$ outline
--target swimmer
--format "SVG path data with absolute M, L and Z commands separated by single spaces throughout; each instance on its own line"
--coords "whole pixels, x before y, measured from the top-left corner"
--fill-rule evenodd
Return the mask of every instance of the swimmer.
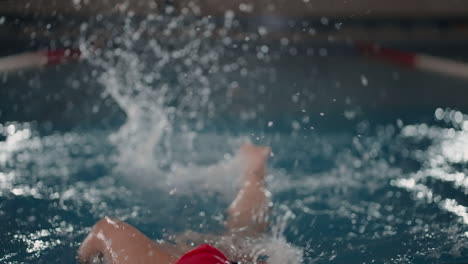
M 266 164 L 271 148 L 256 146 L 246 142 L 240 149 L 241 158 L 243 162 L 243 184 L 235 199 L 228 208 L 228 218 L 225 224 L 226 233 L 221 236 L 197 234 L 193 232 L 188 232 L 175 238 L 175 243 L 163 242 L 154 242 L 129 224 L 112 218 L 106 217 L 95 224 L 91 231 L 82 243 L 78 251 L 78 263 L 141 264 L 226 264 L 247 262 L 252 263 L 264 263 L 253 259 L 242 249 L 245 241 L 251 241 L 260 236 L 268 226 L 268 214 L 270 203 L 269 194 L 265 187 L 264 179 L 266 168 Z M 197 241 L 201 244 L 196 248 L 186 241 Z

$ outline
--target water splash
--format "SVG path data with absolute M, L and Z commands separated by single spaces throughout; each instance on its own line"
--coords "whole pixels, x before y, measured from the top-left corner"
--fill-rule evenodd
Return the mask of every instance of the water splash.
M 350 256 L 389 263 L 400 263 L 447 258 L 460 260 L 468 248 L 466 229 L 466 159 L 449 153 L 463 153 L 467 131 L 462 127 L 445 127 L 438 124 L 403 125 L 398 129 L 387 126 L 376 129 L 375 136 L 361 137 L 317 134 L 305 143 L 300 134 L 273 137 L 271 142 L 275 155 L 267 181 L 274 200 L 272 215 L 276 219 L 271 226 L 271 235 L 253 243 L 251 254 L 255 255 L 269 254 L 273 263 L 284 263 L 285 258 L 298 264 L 301 255 L 305 263 L 340 262 Z M 16 123 L 14 133 L 10 134 L 4 128 L 1 154 L 8 162 L 1 163 L 0 194 L 4 201 L 0 203 L 0 214 L 4 216 L 10 203 L 34 199 L 44 213 L 38 213 L 23 204 L 14 215 L 20 215 L 23 220 L 7 218 L 6 226 L 16 226 L 15 221 L 22 221 L 22 226 L 34 227 L 36 223 L 42 223 L 42 227 L 5 233 L 6 238 L 29 249 L 27 261 L 34 261 L 64 247 L 73 248 L 87 231 L 84 227 L 94 223 L 83 224 L 71 220 L 68 215 L 86 219 L 112 215 L 148 228 L 176 225 L 180 228 L 185 225 L 168 217 L 174 214 L 171 202 L 188 195 L 191 201 L 198 194 L 221 193 L 226 192 L 225 201 L 234 195 L 239 165 L 233 148 L 242 141 L 242 137 L 201 133 L 192 142 L 196 158 L 186 156 L 193 164 L 182 162 L 173 164 L 165 187 L 158 189 L 158 201 L 153 201 L 139 189 L 120 183 L 113 169 L 114 160 L 106 152 L 112 153 L 114 146 L 106 140 L 108 133 L 69 133 L 38 136 L 34 128 Z M 318 167 L 321 160 L 334 161 L 315 173 L 307 172 L 307 166 Z M 5 262 L 26 258 L 11 251 L 4 256 Z M 222 225 L 223 215 L 215 213 L 212 220 L 202 222 L 209 226 L 212 221 Z M 386 247 L 396 241 L 405 241 L 406 247 Z M 373 254 L 382 247 L 388 248 L 388 255 Z M 191 223 L 198 227 L 202 218 L 194 217 Z M 417 167 L 405 166 L 408 160 L 416 162 Z M 175 132 L 170 138 L 177 143 L 180 139 Z M 177 156 L 186 149 L 175 149 L 173 154 Z M 98 173 L 94 170 L 103 166 L 109 168 Z M 102 175 L 97 178 L 89 178 L 88 173 Z M 295 167 L 284 163 L 290 161 L 299 164 Z M 187 217 L 193 216 L 192 211 L 187 210 Z
M 422 168 L 408 178 L 404 178 L 398 179 L 392 182 L 393 185 L 403 188 L 415 194 L 416 199 L 431 203 L 437 204 L 440 208 L 457 216 L 464 225 L 468 227 L 468 206 L 458 203 L 464 200 L 458 201 L 450 197 L 444 197 L 445 195 L 439 194 L 431 188 L 431 181 L 434 180 L 449 184 L 457 191 L 461 191 L 464 195 L 468 194 L 468 179 L 467 172 L 464 165 L 468 160 L 468 127 L 464 125 L 468 117 L 460 112 L 449 109 L 444 110 L 439 108 L 435 112 L 435 118 L 451 124 L 455 127 L 448 128 L 428 126 L 426 124 L 405 126 L 402 131 L 402 136 L 420 141 L 429 139 L 433 143 L 425 150 L 415 153 L 415 158 L 422 164 Z
M 72 218 L 91 219 L 111 215 L 140 224 L 149 223 L 146 229 L 165 228 L 160 219 L 172 212 L 168 201 L 185 196 L 194 197 L 198 194 L 222 193 L 227 202 L 234 193 L 239 180 L 238 163 L 235 149 L 247 136 L 217 135 L 197 132 L 203 129 L 205 120 L 221 109 L 212 99 L 224 87 L 238 89 L 239 84 L 227 81 L 225 73 L 239 68 L 240 63 L 224 64 L 220 62 L 226 46 L 230 45 L 229 30 L 234 24 L 234 12 L 225 15 L 225 27 L 218 32 L 210 18 L 191 18 L 185 14 L 181 16 L 153 15 L 140 19 L 129 13 L 123 21 L 94 21 L 94 25 L 83 27 L 83 46 L 105 89 L 103 96 L 111 96 L 127 115 L 127 121 L 116 133 L 100 135 L 71 133 L 36 136 L 27 125 L 7 124 L 0 126 L 6 139 L 0 142 L 0 193 L 6 204 L 0 204 L 0 215 L 8 217 L 13 210 L 18 217 L 5 222 L 11 231 L 5 232 L 3 241 L 13 241 L 31 253 L 23 259 L 12 249 L 0 259 L 36 262 L 44 254 L 64 246 L 70 249 L 76 247 L 78 238 L 86 233 L 85 227 L 94 224 L 77 222 Z M 303 256 L 306 263 L 336 262 L 341 263 L 349 261 L 348 256 L 356 257 L 356 262 L 404 263 L 422 261 L 437 261 L 446 254 L 453 258 L 462 257 L 468 248 L 466 228 L 468 213 L 465 197 L 467 193 L 467 180 L 465 164 L 467 160 L 468 120 L 461 112 L 449 109 L 436 109 L 435 118 L 444 124 L 389 125 L 377 128 L 373 136 L 361 136 L 362 124 L 358 125 L 359 136 L 348 134 L 344 136 L 311 134 L 306 141 L 299 132 L 272 138 L 271 143 L 277 145 L 273 169 L 267 180 L 275 198 L 274 213 L 279 218 L 272 226 L 272 234 L 253 246 L 253 255 L 269 254 L 273 263 L 300 263 Z M 314 173 L 308 172 L 304 167 L 318 165 L 317 156 L 331 164 Z M 102 31 L 106 38 L 100 48 L 96 31 L 109 25 L 111 29 Z M 269 46 L 261 46 L 258 58 L 266 58 L 270 52 Z M 15 228 L 35 226 L 38 221 L 45 226 L 35 230 Z M 219 33 L 221 43 L 213 43 L 209 37 Z M 141 194 L 142 185 L 158 197 Z M 25 202 L 17 209 L 5 209 L 6 205 L 16 206 L 16 202 Z M 418 164 L 416 169 L 405 164 L 406 159 Z M 139 188 L 128 186 L 128 182 L 139 183 Z M 27 206 L 28 201 L 36 202 L 32 208 Z M 96 178 L 86 178 L 88 174 L 97 174 Z M 222 216 L 215 215 L 217 221 L 222 223 Z M 92 171 L 104 167 L 104 173 Z M 377 250 L 385 250 L 385 254 L 377 255 Z M 95 40 L 93 48 L 89 44 L 90 39 Z M 405 245 L 397 248 L 395 241 Z M 118 176 L 127 180 L 123 185 Z M 298 121 L 292 127 L 301 128 Z
M 224 85 L 225 79 L 218 74 L 221 67 L 218 59 L 223 56 L 224 42 L 213 42 L 211 36 L 215 34 L 222 36 L 228 35 L 225 29 L 222 33 L 216 31 L 214 21 L 209 18 L 191 17 L 190 12 L 196 12 L 196 7 L 191 7 L 179 15 L 170 14 L 152 15 L 143 18 L 134 16 L 131 11 L 127 15 L 120 30 L 115 26 L 116 21 L 97 21 L 91 26 L 82 27 L 83 41 L 82 47 L 93 65 L 102 71 L 100 81 L 105 88 L 105 96 L 110 95 L 127 115 L 127 122 L 110 138 L 118 147 L 120 153 L 117 162 L 124 174 L 132 174 L 132 181 L 137 181 L 141 174 L 141 180 L 147 183 L 156 174 L 166 174 L 160 171 L 170 166 L 177 158 L 172 155 L 173 146 L 169 144 L 173 130 L 182 130 L 187 137 L 178 145 L 186 143 L 190 148 L 191 142 L 196 135 L 195 131 L 203 128 L 205 118 L 212 116 L 216 108 L 210 97 Z M 100 24 L 112 24 L 113 30 L 106 35 L 107 48 L 95 47 L 97 33 Z M 93 45 L 89 45 L 92 38 Z
M 191 18 L 185 14 L 181 16 L 152 16 L 142 19 L 138 19 L 130 15 L 125 19 L 123 29 L 112 36 L 113 49 L 103 52 L 102 57 L 91 60 L 91 63 L 102 70 L 100 81 L 105 88 L 105 93 L 112 97 L 127 115 L 126 123 L 109 138 L 118 148 L 115 172 L 140 188 L 166 193 L 170 196 L 195 196 L 199 193 L 219 193 L 226 201 L 233 198 L 240 181 L 240 161 L 236 152 L 243 138 L 226 137 L 206 134 L 200 135 L 195 131 L 203 129 L 205 119 L 213 117 L 215 112 L 223 111 L 220 102 L 215 106 L 213 98 L 217 91 L 227 86 L 227 77 L 219 72 L 229 72 L 239 66 L 231 61 L 224 65 L 220 61 L 225 49 L 231 42 L 228 31 L 232 27 L 234 15 L 231 11 L 226 14 L 224 27 L 220 32 L 209 18 Z M 275 236 L 263 245 L 273 257 L 273 263 L 284 263 L 285 258 L 289 258 L 288 263 L 299 263 L 303 251 L 297 250 L 287 243 L 279 230 Z M 284 255 L 274 254 L 280 247 L 291 253 Z M 207 165 L 207 153 L 215 155 L 211 163 Z M 211 37 L 215 33 L 222 41 L 214 43 Z M 69 191 L 71 195 L 77 192 L 75 188 Z M 89 54 L 102 52 L 89 50 Z M 203 162 L 197 164 L 197 158 Z

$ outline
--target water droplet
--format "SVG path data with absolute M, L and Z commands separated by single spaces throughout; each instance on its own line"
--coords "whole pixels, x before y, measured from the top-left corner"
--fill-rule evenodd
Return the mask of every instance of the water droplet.
M 329 19 L 326 17 L 322 17 L 321 16 L 320 21 L 323 25 L 328 25 L 329 23 Z
M 435 118 L 438 120 L 442 120 L 444 118 L 444 114 L 445 114 L 444 110 L 440 108 L 437 108 L 435 111 Z
M 364 86 L 368 86 L 368 78 L 367 80 L 366 76 L 362 75 L 360 77 L 362 85 Z
M 265 35 L 267 33 L 267 29 L 263 26 L 260 26 L 258 29 L 259 34 L 261 35 Z
M 457 123 L 461 123 L 463 120 L 463 115 L 460 111 L 456 111 L 458 112 L 455 112 L 453 120 Z
M 323 57 L 327 56 L 328 54 L 328 52 L 326 48 L 320 48 L 319 51 L 319 55 Z

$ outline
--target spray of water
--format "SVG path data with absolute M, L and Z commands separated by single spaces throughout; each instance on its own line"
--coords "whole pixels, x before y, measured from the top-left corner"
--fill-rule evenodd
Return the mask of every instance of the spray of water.
M 223 53 L 224 43 L 214 43 L 209 37 L 215 33 L 214 22 L 207 18 L 194 18 L 187 14 L 175 15 L 171 14 L 151 15 L 144 17 L 136 17 L 129 11 L 120 28 L 117 21 L 96 22 L 96 24 L 112 25 L 112 30 L 107 31 L 106 48 L 96 48 L 95 41 L 91 47 L 88 39 L 96 39 L 95 34 L 88 31 L 96 32 L 98 25 L 83 27 L 83 48 L 88 51 L 87 56 L 93 58 L 90 62 L 102 71 L 100 81 L 105 88 L 105 95 L 110 95 L 127 115 L 127 122 L 111 138 L 119 149 L 118 164 L 126 164 L 119 169 L 132 171 L 137 170 L 143 178 L 173 164 L 173 146 L 169 145 L 174 130 L 182 130 L 184 137 L 178 145 L 186 143 L 189 148 L 195 135 L 194 131 L 203 128 L 204 119 L 216 110 L 210 98 L 214 91 L 222 85 L 223 79 L 217 76 L 220 67 L 219 58 Z
M 127 116 L 127 121 L 117 132 L 111 135 L 111 141 L 118 147 L 115 172 L 140 188 L 158 189 L 173 195 L 195 195 L 199 193 L 219 193 L 228 200 L 233 198 L 239 184 L 241 165 L 236 151 L 243 139 L 204 134 L 200 136 L 196 131 L 203 129 L 205 119 L 213 116 L 215 111 L 223 110 L 220 101 L 215 105 L 213 98 L 217 91 L 224 88 L 228 82 L 227 77 L 220 74 L 221 69 L 229 70 L 233 62 L 221 62 L 225 47 L 230 44 L 229 31 L 232 26 L 233 12 L 227 12 L 223 29 L 216 29 L 214 23 L 208 18 L 195 18 L 185 14 L 178 16 L 171 15 L 151 16 L 142 19 L 134 17 L 130 14 L 126 17 L 121 31 L 115 32 L 110 36 L 112 49 L 98 50 L 88 45 L 89 36 L 83 43 L 83 47 L 94 58 L 90 62 L 101 71 L 100 81 L 105 88 L 105 93 L 114 99 Z M 299 263 L 303 252 L 288 244 L 282 234 L 284 227 L 277 230 L 273 237 L 256 242 L 253 253 L 263 250 L 271 257 L 272 263 Z M 212 153 L 216 156 L 211 164 L 197 164 L 195 153 Z M 215 33 L 221 41 L 216 42 L 211 38 Z M 288 219 L 284 219 L 277 224 L 283 227 Z M 187 161 L 187 152 L 189 157 L 195 157 L 195 161 Z M 207 155 L 203 154 L 202 159 L 207 160 Z
M 214 192 L 225 194 L 226 201 L 233 197 L 239 180 L 239 161 L 235 150 L 244 139 L 199 132 L 207 119 L 221 109 L 212 98 L 230 83 L 220 69 L 231 69 L 221 62 L 226 46 L 230 44 L 229 31 L 233 24 L 233 12 L 226 13 L 223 29 L 217 30 L 211 18 L 196 18 L 187 13 L 179 16 L 170 14 L 135 17 L 130 11 L 123 21 L 105 21 L 101 18 L 82 25 L 83 49 L 88 51 L 89 62 L 99 71 L 99 79 L 105 89 L 104 96 L 111 96 L 127 115 L 127 122 L 109 138 L 117 150 L 117 155 L 107 159 L 99 146 L 101 137 L 92 142 L 89 137 L 73 133 L 36 137 L 26 125 L 10 124 L 0 125 L 5 140 L 0 142 L 0 193 L 2 197 L 29 198 L 50 202 L 50 209 L 80 216 L 102 217 L 107 214 L 118 216 L 122 220 L 158 218 L 153 213 L 172 212 L 166 208 L 151 211 L 144 198 L 134 198 L 142 188 L 164 192 L 169 196 Z M 253 256 L 269 255 L 271 263 L 300 263 L 304 258 L 307 263 L 335 261 L 343 264 L 347 254 L 371 254 L 375 242 L 387 243 L 403 235 L 410 250 L 380 257 L 388 263 L 408 263 L 418 258 L 436 260 L 446 252 L 452 256 L 462 255 L 467 249 L 468 211 L 464 199 L 450 193 L 467 194 L 467 172 L 463 165 L 467 160 L 468 117 L 457 111 L 437 109 L 435 115 L 437 121 L 446 122 L 448 127 L 432 126 L 427 124 L 387 126 L 377 129 L 376 136 L 360 137 L 349 136 L 350 145 L 342 146 L 332 134 L 314 141 L 288 135 L 279 138 L 282 147 L 288 149 L 287 142 L 294 151 L 276 149 L 275 156 L 309 162 L 315 154 L 332 161 L 331 167 L 314 174 L 303 172 L 295 167 L 284 170 L 273 170 L 267 180 L 274 197 L 284 197 L 274 207 L 273 216 L 281 216 L 272 223 L 272 235 L 256 241 L 251 246 Z M 8 238 L 26 245 L 29 261 L 34 262 L 48 249 L 57 248 L 68 240 L 74 241 L 88 230 L 73 230 L 77 225 L 58 213 L 53 217 L 30 211 L 24 227 L 42 217 L 51 227 L 27 233 L 17 233 Z M 108 175 L 98 179 L 81 179 L 81 170 L 117 163 Z M 398 159 L 413 159 L 421 166 L 413 171 L 398 163 Z M 137 187 L 116 185 L 116 174 Z M 6 262 L 15 259 L 13 250 L 0 259 Z M 328 229 L 330 237 L 323 237 L 315 228 Z M 440 182 L 450 186 L 449 192 L 439 191 Z M 305 148 L 300 157 L 290 157 L 300 148 Z M 210 37 L 218 33 L 220 42 L 214 42 Z M 292 240 L 303 249 L 292 246 L 287 241 Z M 427 147 L 419 149 L 425 140 Z M 102 33 L 104 41 L 98 37 Z
M 290 142 L 281 145 L 289 155 L 276 151 L 275 155 L 282 159 L 309 160 L 316 156 L 335 161 L 332 165 L 318 173 L 303 172 L 304 168 L 283 170 L 274 168 L 267 180 L 275 202 L 270 235 L 250 242 L 251 256 L 270 256 L 271 263 L 313 263 L 331 262 L 340 263 L 349 256 L 380 260 L 384 263 L 406 263 L 424 260 L 462 259 L 468 247 L 466 215 L 466 148 L 467 128 L 465 115 L 460 119 L 456 111 L 443 110 L 443 115 L 436 112 L 436 118 L 443 124 L 434 125 L 426 124 L 404 125 L 399 122 L 396 126 L 390 125 L 376 129 L 376 135 L 363 138 L 349 136 L 342 139 L 332 135 L 317 135 L 316 141 L 312 140 L 305 144 L 301 138 L 289 135 L 277 140 Z M 38 137 L 28 124 L 11 123 L 0 126 L 4 140 L 0 142 L 0 194 L 6 203 L 30 199 L 42 202 L 34 207 L 50 204 L 48 208 L 53 213 L 38 213 L 27 207 L 16 208 L 17 212 L 25 217 L 12 220 L 24 226 L 34 227 L 36 222 L 44 223 L 40 229 L 14 231 L 9 238 L 14 245 L 23 245 L 27 250 L 27 256 L 19 255 L 11 248 L 1 261 L 25 260 L 34 261 L 59 251 L 64 247 L 73 248 L 87 231 L 80 224 L 66 219 L 69 214 L 100 218 L 106 215 L 115 215 L 122 219 L 143 223 L 147 220 L 153 225 L 160 222 L 155 220 L 170 214 L 169 208 L 162 207 L 152 210 L 146 197 L 138 198 L 139 189 L 118 185 L 113 174 L 94 180 L 81 178 L 102 165 L 110 166 L 111 162 L 103 152 L 103 135 L 68 133 Z M 219 185 L 184 185 L 186 178 L 199 177 L 201 183 L 203 178 L 221 174 L 234 175 L 236 158 L 227 155 L 211 165 L 181 165 L 173 170 L 172 186 L 178 186 L 172 195 L 191 191 L 235 189 L 220 181 Z M 194 149 L 201 150 L 198 145 L 204 146 L 205 139 L 223 145 L 222 137 L 209 134 L 194 141 Z M 375 255 L 374 251 L 396 241 L 405 241 L 405 247 L 388 247 L 389 254 Z M 199 154 L 213 161 L 218 154 L 203 150 Z M 418 166 L 410 169 L 399 161 L 415 160 Z M 8 214 L 4 214 L 7 227 L 13 224 Z M 303 155 L 295 156 L 302 148 L 310 150 Z M 325 230 L 326 237 L 321 236 L 321 230 Z M 290 153 L 288 147 L 298 151 Z

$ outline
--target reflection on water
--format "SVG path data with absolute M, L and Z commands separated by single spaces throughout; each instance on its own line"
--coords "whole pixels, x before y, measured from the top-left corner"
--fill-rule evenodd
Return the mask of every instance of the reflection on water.
M 346 132 L 326 133 L 314 132 L 317 125 L 308 112 L 307 105 L 332 96 L 341 85 L 332 75 L 330 84 L 316 77 L 320 73 L 316 68 L 302 72 L 286 71 L 293 61 L 281 60 L 282 68 L 274 67 L 273 63 L 283 56 L 281 50 L 294 57 L 310 56 L 315 52 L 312 47 L 301 53 L 290 38 L 280 38 L 278 51 L 273 40 L 262 39 L 268 30 L 262 26 L 250 33 L 244 34 L 235 12 L 229 11 L 218 21 L 212 17 L 201 17 L 196 4 L 190 4 L 177 15 L 169 6 L 161 14 L 138 17 L 129 10 L 121 10 L 120 18 L 97 16 L 79 25 L 81 50 L 88 59 L 85 77 L 71 80 L 73 89 L 87 86 L 90 80 L 99 80 L 103 87 L 102 97 L 110 97 L 127 116 L 126 123 L 117 131 L 90 130 L 67 132 L 45 132 L 29 123 L 0 123 L 0 253 L 0 263 L 73 263 L 78 245 L 94 222 L 108 214 L 135 225 L 151 238 L 158 239 L 189 229 L 201 232 L 219 231 L 223 225 L 226 207 L 239 185 L 239 161 L 236 149 L 248 138 L 260 144 L 270 144 L 274 153 L 267 182 L 274 199 L 270 234 L 253 246 L 251 255 L 268 254 L 270 263 L 390 263 L 467 262 L 467 181 L 465 164 L 468 158 L 468 118 L 461 112 L 448 109 L 435 109 L 435 119 L 440 123 L 404 125 L 400 119 L 394 124 L 376 127 L 369 122 L 362 122 Z M 235 116 L 244 121 L 253 120 L 268 108 L 265 103 L 273 84 L 277 86 L 274 105 L 290 101 L 302 114 L 292 117 L 287 126 L 294 132 L 281 134 L 279 120 L 267 120 L 268 133 L 247 131 L 218 134 L 207 132 L 207 121 L 227 109 L 238 111 Z M 345 118 L 349 121 L 358 119 L 362 112 L 358 105 L 351 104 L 351 98 L 346 98 Z M 309 68 L 311 59 L 327 59 L 327 48 L 319 48 L 317 57 L 304 58 Z M 376 82 L 360 73 L 360 84 L 367 86 Z M 319 110 L 317 118 L 328 119 L 328 109 Z M 29 78 L 30 86 L 39 86 L 39 81 Z M 325 64 L 336 68 L 341 62 L 332 61 Z M 77 113 L 75 122 L 81 122 L 81 116 Z M 99 105 L 90 107 L 98 112 Z
M 399 179 L 392 182 L 395 186 L 403 188 L 415 194 L 415 197 L 428 203 L 434 203 L 438 204 L 440 208 L 458 216 L 460 221 L 468 226 L 468 207 L 461 204 L 455 199 L 443 197 L 444 196 L 434 192 L 427 184 L 431 179 L 450 184 L 455 190 L 468 195 L 468 178 L 466 175 L 465 165 L 468 160 L 468 121 L 464 121 L 465 117 L 461 112 L 450 110 L 443 110 L 439 108 L 435 111 L 435 118 L 452 124 L 459 129 L 453 128 L 430 127 L 424 124 L 416 126 L 406 126 L 402 131 L 402 136 L 406 138 L 411 138 L 420 140 L 429 139 L 434 143 L 424 151 L 415 155 L 422 165 L 421 169 L 414 173 L 408 178 Z M 465 203 L 466 199 L 459 201 Z
M 464 115 L 452 114 L 452 118 L 444 119 L 452 111 L 436 109 L 435 116 L 438 124 L 391 125 L 377 128 L 367 136 L 356 137 L 349 133 L 323 134 L 266 134 L 264 138 L 273 148 L 272 166 L 267 181 L 274 198 L 271 234 L 252 248 L 252 255 L 265 251 L 271 254 L 271 263 L 298 263 L 297 256 L 301 254 L 305 263 L 341 263 L 347 260 L 366 262 L 391 263 L 454 261 L 464 261 L 468 247 L 468 206 L 466 198 L 468 182 L 466 172 L 468 133 Z M 0 231 L 3 251 L 1 261 L 5 263 L 40 262 L 68 259 L 72 261 L 77 245 L 94 221 L 106 215 L 112 215 L 135 224 L 154 239 L 188 228 L 206 232 L 222 224 L 225 206 L 234 195 L 239 173 L 235 150 L 245 136 L 194 134 L 190 144 L 171 149 L 171 155 L 179 158 L 172 167 L 148 167 L 145 178 L 135 177 L 135 171 L 120 169 L 133 166 L 134 159 L 122 159 L 120 150 L 108 139 L 110 132 L 98 131 L 59 133 L 43 135 L 29 124 L 10 123 L 1 125 L 2 140 L 0 144 L 0 215 L 4 220 Z M 173 132 L 172 140 L 179 141 L 178 134 Z M 163 153 L 156 151 L 154 159 L 158 159 Z M 288 248 L 292 247 L 287 253 L 275 254 Z M 128 184 L 143 180 L 144 184 Z M 304 142 L 304 135 L 311 139 Z

